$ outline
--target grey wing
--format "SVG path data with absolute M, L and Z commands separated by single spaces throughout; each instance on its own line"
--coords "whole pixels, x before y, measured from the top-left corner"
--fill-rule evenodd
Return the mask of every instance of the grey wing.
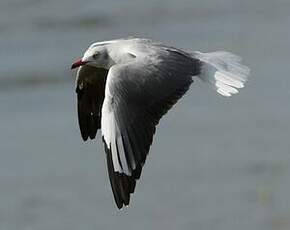
M 175 52 L 166 52 L 155 61 L 139 62 L 138 61 L 123 65 L 112 67 L 109 72 L 106 87 L 106 94 L 102 110 L 102 130 L 103 138 L 107 155 L 108 167 L 111 185 L 116 203 L 119 208 L 129 204 L 130 196 L 134 191 L 136 180 L 140 178 L 141 172 L 151 145 L 153 140 L 153 136 L 160 118 L 184 95 L 192 82 L 192 76 L 196 75 L 199 71 L 199 61 L 174 51 Z
M 101 126 L 101 109 L 103 102 L 104 98 L 105 84 L 108 70 L 103 69 L 99 69 L 94 67 L 88 66 L 83 66 L 78 69 L 76 84 L 77 102 L 78 118 L 81 135 L 85 142 L 88 138 L 92 139 L 95 138 L 97 131 Z

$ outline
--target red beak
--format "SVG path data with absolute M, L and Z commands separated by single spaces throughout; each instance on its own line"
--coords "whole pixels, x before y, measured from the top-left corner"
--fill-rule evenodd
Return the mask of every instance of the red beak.
M 87 62 L 85 62 L 80 59 L 81 60 L 78 60 L 72 64 L 71 69 L 74 69 L 81 66 L 85 65 Z

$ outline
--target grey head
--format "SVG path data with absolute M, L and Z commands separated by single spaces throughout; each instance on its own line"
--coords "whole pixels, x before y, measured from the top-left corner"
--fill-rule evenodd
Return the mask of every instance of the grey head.
M 96 43 L 94 44 L 92 44 L 86 51 L 83 56 L 80 60 L 78 60 L 72 64 L 71 69 L 73 69 L 84 65 L 88 65 L 93 67 L 100 68 L 109 69 L 112 64 L 114 64 L 112 59 L 110 58 L 108 48 L 106 44 L 100 44 L 96 45 Z

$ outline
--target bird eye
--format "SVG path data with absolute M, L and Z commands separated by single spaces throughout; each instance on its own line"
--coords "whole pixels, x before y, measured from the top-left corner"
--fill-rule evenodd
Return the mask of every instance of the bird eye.
M 93 59 L 97 59 L 97 58 L 99 55 L 99 53 L 94 53 L 96 54 L 92 55 Z

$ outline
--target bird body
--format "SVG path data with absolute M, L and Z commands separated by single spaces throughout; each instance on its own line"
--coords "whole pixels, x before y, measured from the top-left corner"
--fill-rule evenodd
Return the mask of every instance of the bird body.
M 84 140 L 95 138 L 97 130 L 101 128 L 107 160 L 108 172 L 113 193 L 118 208 L 128 205 L 130 200 L 130 194 L 134 192 L 136 182 L 139 178 L 153 139 L 157 124 L 161 118 L 186 92 L 193 81 L 193 77 L 197 77 L 207 83 L 223 96 L 229 96 L 238 93 L 238 89 L 243 87 L 249 73 L 249 68 L 240 64 L 241 59 L 233 54 L 222 51 L 207 53 L 196 52 L 190 53 L 146 39 L 134 38 L 130 39 L 122 39 L 93 43 L 84 54 L 82 59 L 73 64 L 72 68 L 80 67 L 77 72 L 76 89 L 78 101 L 78 115 L 81 134 Z

